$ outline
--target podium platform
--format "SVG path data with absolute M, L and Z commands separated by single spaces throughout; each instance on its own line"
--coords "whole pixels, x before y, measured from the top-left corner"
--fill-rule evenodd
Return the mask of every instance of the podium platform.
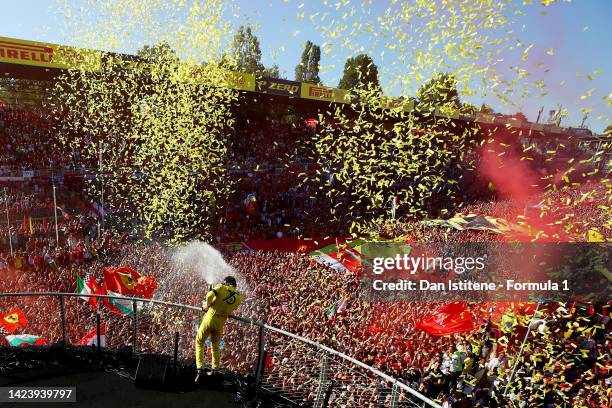
M 133 355 L 129 350 L 118 351 L 108 350 L 98 353 L 95 349 L 50 347 L 0 348 L 0 387 L 18 388 L 23 387 L 76 387 L 76 402 L 39 402 L 35 403 L 21 402 L 0 402 L 1 407 L 98 407 L 111 408 L 134 407 L 160 408 L 165 407 L 238 407 L 243 405 L 236 402 L 239 378 L 229 373 L 209 377 L 200 385 L 194 384 L 195 369 L 189 365 L 181 364 L 162 389 L 139 388 L 134 381 L 139 357 Z
M 216 389 L 196 387 L 186 391 L 179 392 L 151 390 L 136 387 L 132 379 L 122 376 L 117 372 L 98 370 L 82 370 L 50 367 L 52 368 L 22 369 L 14 371 L 8 376 L 0 375 L 0 387 L 76 387 L 76 402 L 52 403 L 1 403 L 3 407 L 25 408 L 30 407 L 102 407 L 106 408 L 137 407 L 158 408 L 167 407 L 210 407 L 221 408 L 240 407 L 241 405 L 235 402 L 235 393 Z

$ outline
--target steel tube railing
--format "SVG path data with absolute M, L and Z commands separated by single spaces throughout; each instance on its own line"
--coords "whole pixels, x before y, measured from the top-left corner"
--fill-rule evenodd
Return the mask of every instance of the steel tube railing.
M 133 299 L 132 306 L 133 310 L 132 317 L 133 326 L 132 331 L 133 329 L 132 338 L 133 340 L 132 349 L 135 354 L 137 351 L 137 342 L 138 324 L 137 309 L 138 311 L 137 301 Z
M 442 408 L 441 405 L 421 394 L 407 385 L 400 382 L 395 378 L 388 375 L 375 368 L 368 365 L 345 354 L 313 341 L 309 339 L 270 325 L 259 322 L 252 319 L 239 316 L 230 315 L 230 318 L 245 323 L 252 325 L 257 326 L 262 330 L 267 330 L 282 335 L 309 345 L 330 355 L 334 355 L 355 365 L 391 383 L 410 394 L 421 401 L 428 406 L 438 408 Z M 4 297 L 57 296 L 61 298 L 63 303 L 63 297 L 89 297 L 113 299 L 128 300 L 133 302 L 134 311 L 136 312 L 138 302 L 181 308 L 198 312 L 203 311 L 200 307 L 152 299 L 108 295 L 56 292 L 21 292 L 17 293 L 0 293 L 0 298 Z M 136 351 L 136 342 L 137 318 L 134 317 L 133 325 L 134 335 L 134 339 L 133 350 Z
M 64 296 L 60 295 L 59 298 L 60 308 L 60 312 L 62 324 L 62 336 L 63 344 L 66 345 L 67 343 L 67 324 L 65 310 L 65 301 Z

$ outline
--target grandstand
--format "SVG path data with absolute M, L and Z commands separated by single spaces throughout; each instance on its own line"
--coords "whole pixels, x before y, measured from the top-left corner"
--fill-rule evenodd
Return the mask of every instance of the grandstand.
M 82 69 L 96 71 L 98 64 L 102 64 L 107 54 L 115 57 L 118 55 L 92 50 L 81 50 L 66 46 L 4 37 L 0 37 L 0 77 L 7 79 L 34 81 L 12 86 L 20 86 L 30 97 L 24 97 L 25 101 L 3 100 L 8 105 L 24 103 L 42 93 L 37 82 L 53 80 L 67 70 Z M 235 73 L 231 85 L 235 88 L 250 94 L 265 95 L 263 102 L 272 103 L 279 100 L 286 104 L 290 101 L 298 113 L 313 113 L 324 109 L 330 103 L 348 104 L 352 103 L 350 91 L 282 79 L 265 77 L 257 78 L 253 74 Z M 592 137 L 590 130 L 583 128 L 562 127 L 549 124 L 523 122 L 515 118 L 502 115 L 447 113 L 436 111 L 435 115 L 444 116 L 463 122 L 477 123 L 484 128 L 495 126 L 511 127 L 524 130 L 526 135 L 530 137 L 544 136 L 548 139 L 556 137 L 566 138 L 571 137 Z M 404 112 L 411 112 L 415 110 L 414 102 L 395 98 L 388 98 L 388 108 L 401 107 Z M 136 57 L 126 55 L 122 58 L 133 59 Z M 93 55 L 93 61 L 88 57 Z

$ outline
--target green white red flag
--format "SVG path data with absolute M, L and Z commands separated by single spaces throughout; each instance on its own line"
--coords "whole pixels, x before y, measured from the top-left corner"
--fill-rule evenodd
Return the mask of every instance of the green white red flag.
M 7 340 L 11 347 L 41 346 L 47 343 L 47 340 L 39 336 L 27 334 L 20 334 L 18 335 L 9 335 L 5 336 L 6 340 Z
M 359 239 L 351 241 L 343 241 L 339 240 L 335 243 L 316 250 L 310 253 L 309 256 L 318 263 L 325 265 L 342 272 L 351 272 L 356 273 L 360 271 L 362 261 L 359 249 L 362 244 L 365 243 L 366 240 Z
M 88 272 L 84 278 L 77 276 L 77 288 L 76 292 L 82 294 L 86 295 L 99 294 L 105 294 L 102 290 L 95 279 L 92 272 Z M 97 297 L 83 296 L 79 298 L 88 302 L 93 308 L 97 307 L 98 299 Z

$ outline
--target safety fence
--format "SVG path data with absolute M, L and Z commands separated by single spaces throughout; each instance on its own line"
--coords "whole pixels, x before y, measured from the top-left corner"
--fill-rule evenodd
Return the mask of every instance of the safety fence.
M 237 374 L 254 376 L 257 389 L 263 389 L 282 396 L 299 406 L 322 407 L 442 407 L 400 381 L 347 355 L 299 335 L 244 317 L 232 316 L 227 322 L 222 342 L 222 366 Z M 74 293 L 37 292 L 33 293 L 0 293 L 0 310 L 9 310 L 14 307 L 27 308 L 29 316 L 28 331 L 44 338 L 49 344 L 58 343 L 68 346 L 75 346 L 92 331 L 98 339 L 104 338 L 102 345 L 110 349 L 130 349 L 134 354 L 151 352 L 177 355 L 182 360 L 193 359 L 196 330 L 202 314 L 201 308 L 167 301 L 105 295 L 85 295 Z M 102 306 L 103 302 L 120 302 L 123 310 L 129 311 L 123 317 Z

